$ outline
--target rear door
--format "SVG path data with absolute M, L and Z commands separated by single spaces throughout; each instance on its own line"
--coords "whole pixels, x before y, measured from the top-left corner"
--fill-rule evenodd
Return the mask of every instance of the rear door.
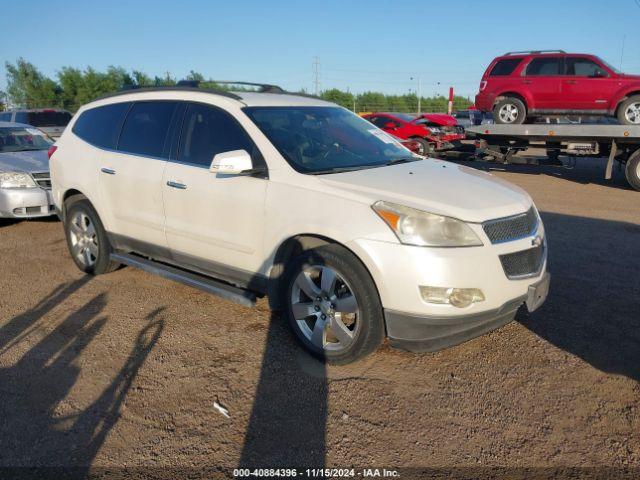
M 164 229 L 164 215 L 161 184 L 169 150 L 168 134 L 172 120 L 178 110 L 178 101 L 141 101 L 133 103 L 126 116 L 119 138 L 116 151 L 105 151 L 102 158 L 99 176 L 99 185 L 103 208 L 109 211 L 112 232 L 118 236 L 121 243 L 133 250 L 161 256 L 166 251 L 167 245 Z
M 562 79 L 562 97 L 569 102 L 574 110 L 595 111 L 608 110 L 610 101 L 617 88 L 617 82 L 604 67 L 588 57 L 568 56 L 565 61 L 565 73 Z
M 260 176 L 240 175 L 223 175 L 209 171 L 211 163 L 215 154 L 237 150 L 245 150 L 252 155 L 254 167 L 267 167 L 259 151 L 242 126 L 231 114 L 213 105 L 189 103 L 182 124 L 177 150 L 167 165 L 162 182 L 162 194 L 166 219 L 166 235 L 173 259 L 180 264 L 193 269 L 215 274 L 238 284 L 250 283 L 254 273 L 262 267 L 263 254 L 264 208 L 268 181 L 265 174 Z
M 561 56 L 544 55 L 539 57 L 534 57 L 525 68 L 523 73 L 522 80 L 524 87 L 528 90 L 533 102 L 528 108 L 538 110 L 555 110 L 564 103 L 561 97 L 561 75 L 563 68 L 563 60 Z

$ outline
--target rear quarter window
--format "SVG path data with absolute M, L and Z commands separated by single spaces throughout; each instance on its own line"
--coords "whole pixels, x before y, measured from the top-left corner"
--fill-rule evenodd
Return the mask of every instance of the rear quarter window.
M 510 58 L 500 60 L 495 64 L 490 73 L 490 76 L 506 76 L 511 75 L 518 65 L 522 62 L 522 58 Z
M 112 104 L 87 110 L 83 112 L 75 123 L 72 130 L 74 134 L 91 144 L 102 148 L 115 149 L 123 119 L 131 104 L 129 101 L 125 103 L 120 103 Z

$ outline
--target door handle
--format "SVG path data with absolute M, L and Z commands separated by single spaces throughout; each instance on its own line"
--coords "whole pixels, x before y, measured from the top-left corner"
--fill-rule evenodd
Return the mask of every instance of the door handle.
M 116 171 L 110 168 L 102 167 L 100 172 L 111 175 L 115 175 L 116 173 Z
M 174 188 L 183 190 L 187 188 L 187 185 L 180 183 L 172 181 L 167 181 L 167 186 Z
M 526 84 L 530 84 L 533 82 L 530 80 L 523 80 L 523 82 L 521 83 Z
M 575 84 L 579 83 L 575 80 L 568 80 L 566 81 L 565 82 L 565 83 L 570 84 Z

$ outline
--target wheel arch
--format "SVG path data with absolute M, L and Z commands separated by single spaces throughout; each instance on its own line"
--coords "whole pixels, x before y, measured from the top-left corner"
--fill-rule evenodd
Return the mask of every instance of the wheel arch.
M 500 101 L 504 99 L 509 97 L 513 97 L 517 98 L 524 103 L 527 113 L 529 113 L 531 106 L 530 107 L 531 102 L 522 94 L 515 91 L 507 91 L 496 95 L 493 104 L 493 108 Z
M 625 101 L 631 97 L 636 95 L 640 95 L 640 87 L 636 87 L 636 89 L 626 92 L 619 98 L 615 105 L 615 107 L 613 111 L 613 116 L 617 116 L 619 112 L 619 110 L 621 106 Z
M 291 236 L 283 241 L 276 250 L 270 270 L 267 290 L 269 305 L 272 310 L 281 310 L 285 307 L 282 303 L 282 283 L 283 277 L 287 263 L 303 252 L 325 245 L 333 244 L 338 245 L 352 254 L 361 263 L 368 273 L 380 298 L 380 292 L 375 277 L 372 273 L 365 260 L 360 255 L 343 243 L 323 235 L 311 233 L 304 233 Z

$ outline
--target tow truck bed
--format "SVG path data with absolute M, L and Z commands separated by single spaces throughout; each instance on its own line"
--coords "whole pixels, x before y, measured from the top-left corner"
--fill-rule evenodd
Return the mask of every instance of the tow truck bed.
M 625 166 L 626 178 L 633 188 L 640 191 L 640 126 L 616 125 L 551 124 L 524 124 L 520 125 L 484 125 L 467 128 L 467 132 L 479 139 L 476 143 L 478 150 L 488 154 L 508 164 L 516 152 L 532 147 L 545 147 L 549 156 L 556 156 L 562 153 L 574 156 L 608 157 L 605 178 L 611 179 L 613 162 L 618 161 Z

